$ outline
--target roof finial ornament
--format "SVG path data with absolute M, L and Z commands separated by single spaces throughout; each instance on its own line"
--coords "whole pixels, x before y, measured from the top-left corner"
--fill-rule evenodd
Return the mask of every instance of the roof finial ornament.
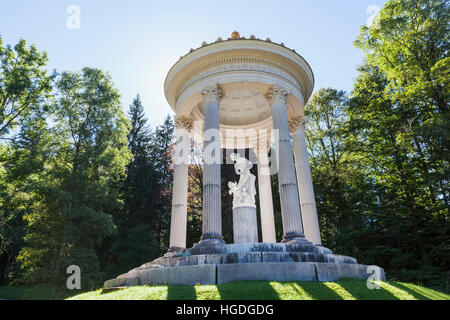
M 239 33 L 240 32 L 234 31 L 231 36 L 232 41 L 233 40 L 237 40 L 241 38 L 241 37 Z

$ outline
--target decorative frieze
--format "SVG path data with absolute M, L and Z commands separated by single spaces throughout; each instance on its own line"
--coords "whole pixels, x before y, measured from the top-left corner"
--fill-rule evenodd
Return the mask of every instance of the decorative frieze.
M 192 70 L 191 74 L 195 74 L 216 65 L 226 64 L 238 62 L 254 62 L 260 64 L 270 64 L 278 67 L 287 71 L 290 70 L 288 66 L 272 59 L 268 58 L 249 56 L 224 56 L 219 58 L 200 65 L 196 67 Z
M 195 69 L 180 91 L 180 94 L 186 90 L 189 87 L 201 79 L 222 73 L 239 72 L 243 71 L 250 72 L 266 73 L 271 75 L 275 75 L 286 80 L 301 92 L 303 92 L 303 88 L 299 84 L 299 80 L 294 77 L 287 71 L 286 72 L 287 67 L 283 65 L 278 64 L 274 61 L 267 59 L 251 57 L 240 57 L 233 59 L 222 59 Z

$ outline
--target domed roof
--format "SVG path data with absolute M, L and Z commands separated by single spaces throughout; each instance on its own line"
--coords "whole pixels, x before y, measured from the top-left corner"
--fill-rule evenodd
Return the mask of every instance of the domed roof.
M 258 39 L 252 35 L 248 40 L 236 31 L 226 40 L 219 38 L 213 43 L 203 43 L 201 47 L 193 49 L 179 60 L 170 70 L 165 81 L 165 93 L 167 100 L 177 115 L 190 117 L 195 121 L 202 121 L 204 107 L 201 92 L 204 87 L 219 84 L 223 93 L 223 98 L 220 103 L 220 122 L 221 130 L 241 128 L 268 129 L 272 128 L 271 108 L 264 97 L 265 92 L 274 84 L 284 87 L 291 93 L 287 101 L 288 116 L 303 116 L 304 107 L 312 92 L 314 84 L 314 75 L 308 63 L 299 54 L 282 44 L 273 43 L 269 38 L 265 40 Z

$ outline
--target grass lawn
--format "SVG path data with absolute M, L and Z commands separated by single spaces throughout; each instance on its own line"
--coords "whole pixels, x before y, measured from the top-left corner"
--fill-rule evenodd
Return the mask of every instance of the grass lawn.
M 450 300 L 450 295 L 420 286 L 408 283 L 394 282 L 377 282 L 381 289 L 367 289 L 366 280 L 344 279 L 336 282 L 299 282 L 285 283 L 264 281 L 252 282 L 240 282 L 217 285 L 173 286 L 150 286 L 132 287 L 102 294 L 101 289 L 77 295 L 68 299 L 73 300 L 188 300 Z
M 78 294 L 74 296 L 74 292 L 68 290 L 61 293 L 58 299 L 81 300 L 215 300 L 450 300 L 450 295 L 414 284 L 397 282 L 377 282 L 381 288 L 372 290 L 368 289 L 365 280 L 345 279 L 335 282 L 294 282 L 286 283 L 262 281 L 254 282 L 240 282 L 217 285 L 173 286 L 146 286 L 132 287 L 102 294 L 102 289 Z M 51 299 L 51 289 L 44 287 L 0 287 L 0 299 Z

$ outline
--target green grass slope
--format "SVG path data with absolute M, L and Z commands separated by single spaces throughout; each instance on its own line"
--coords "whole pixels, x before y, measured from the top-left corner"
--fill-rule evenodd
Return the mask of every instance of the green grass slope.
M 254 282 L 240 282 L 217 285 L 173 286 L 143 286 L 127 288 L 102 294 L 102 289 L 81 294 L 68 298 L 71 300 L 450 300 L 450 295 L 414 284 L 397 282 L 376 282 L 381 289 L 368 289 L 366 280 L 344 279 L 336 282 L 294 282 L 286 283 L 262 281 Z

